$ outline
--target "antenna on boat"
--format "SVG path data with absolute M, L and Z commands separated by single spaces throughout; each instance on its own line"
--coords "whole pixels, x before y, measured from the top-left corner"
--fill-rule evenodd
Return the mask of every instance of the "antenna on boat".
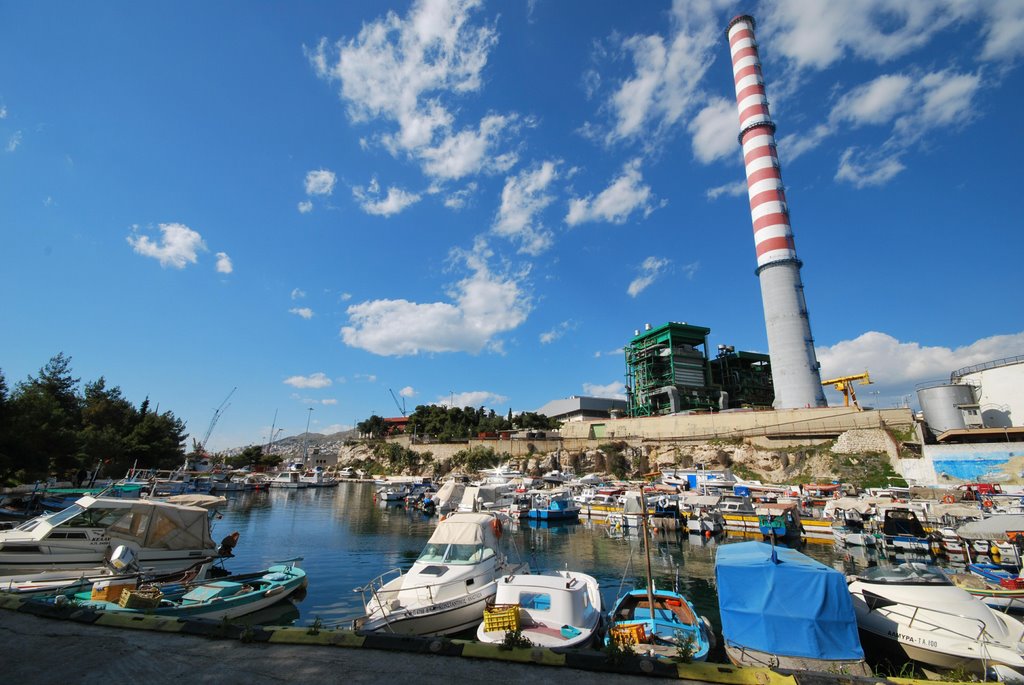
M 641 519 L 643 543 L 645 554 L 647 589 L 647 595 L 652 618 L 655 616 L 655 608 L 653 583 L 650 552 L 650 544 L 648 538 L 647 505 L 642 485 L 639 492 L 640 497 L 641 511 Z

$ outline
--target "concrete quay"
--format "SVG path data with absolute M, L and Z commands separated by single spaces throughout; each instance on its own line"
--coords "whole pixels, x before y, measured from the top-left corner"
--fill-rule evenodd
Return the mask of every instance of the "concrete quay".
M 862 678 L 820 673 L 782 673 L 764 669 L 711 664 L 675 664 L 636 656 L 613 666 L 602 652 L 559 654 L 543 649 L 500 650 L 495 646 L 441 638 L 411 638 L 388 635 L 359 635 L 347 630 L 312 630 L 308 627 L 268 628 L 243 626 L 211 621 L 185 621 L 141 615 L 130 616 L 77 609 L 61 610 L 30 605 L 8 596 L 0 597 L 0 657 L 6 681 L 30 684 L 67 682 L 87 685 L 132 682 L 150 685 L 193 683 L 254 685 L 309 682 L 382 683 L 386 682 L 481 683 L 529 682 L 533 685 L 619 685 L 651 678 L 670 679 L 698 685 L 906 685 L 915 682 L 904 679 Z

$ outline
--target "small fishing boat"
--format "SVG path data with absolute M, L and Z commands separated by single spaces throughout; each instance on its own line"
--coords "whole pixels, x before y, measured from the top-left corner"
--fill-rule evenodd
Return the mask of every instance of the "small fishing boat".
M 772 540 L 776 542 L 792 545 L 799 544 L 804 531 L 802 526 L 799 506 L 792 502 L 783 502 L 781 503 L 767 503 L 759 504 L 755 509 L 758 521 L 758 528 L 765 541 Z
M 447 635 L 474 627 L 482 621 L 484 609 L 496 593 L 496 580 L 504 575 L 529 572 L 528 567 L 509 558 L 503 532 L 509 521 L 506 516 L 497 512 L 456 512 L 441 520 L 418 558 L 406 573 L 394 569 L 355 589 L 363 595 L 365 615 L 353 621 L 354 629 L 365 632 L 376 631 L 415 635 Z
M 1009 574 L 1005 576 L 996 575 L 988 569 L 983 575 L 979 575 L 974 567 L 979 565 L 972 564 L 968 567 L 972 572 L 967 574 L 960 573 L 949 575 L 952 582 L 959 588 L 963 589 L 989 606 L 1002 611 L 1014 613 L 1024 613 L 1024 579 L 1020 579 Z
M 649 534 L 646 511 L 640 505 L 640 492 L 627 493 L 626 507 L 639 509 L 640 528 L 645 554 L 646 588 L 629 590 L 618 598 L 610 614 L 611 623 L 606 643 L 615 642 L 636 651 L 663 658 L 675 658 L 684 655 L 693 661 L 705 661 L 712 646 L 713 632 L 707 618 L 698 615 L 692 603 L 679 592 L 655 588 L 651 568 Z
M 937 567 L 920 563 L 904 563 L 894 567 L 874 567 L 868 569 L 849 584 L 862 641 L 868 648 L 875 647 L 878 653 L 888 653 L 896 664 L 910 658 L 933 672 L 960 669 L 987 679 L 993 666 L 1000 679 L 1021 679 L 1024 667 L 1021 642 L 1024 637 L 1024 624 L 1012 617 L 992 609 L 966 591 L 955 586 Z
M 552 521 L 574 521 L 579 519 L 580 507 L 564 493 L 556 494 L 538 494 L 534 496 L 532 506 L 525 511 L 524 517 L 530 519 Z
M 598 581 L 590 575 L 564 570 L 546 574 L 509 575 L 499 579 L 493 606 L 485 609 L 483 622 L 477 628 L 477 639 L 482 642 L 503 643 L 508 631 L 517 630 L 535 646 L 558 649 L 588 646 L 600 630 L 602 614 L 601 596 Z
M 180 618 L 233 619 L 266 608 L 289 596 L 307 584 L 306 573 L 296 565 L 296 559 L 254 573 L 234 575 L 217 580 L 198 583 L 168 583 L 140 585 L 135 588 L 112 586 L 81 591 L 75 589 L 34 597 L 29 601 L 58 606 L 72 604 L 76 607 L 114 613 L 141 614 Z
M 902 552 L 914 552 L 922 554 L 930 554 L 932 548 L 926 532 L 915 512 L 904 506 L 897 506 L 884 507 L 881 532 L 884 547 L 891 554 Z
M 865 661 L 856 626 L 856 618 L 845 578 L 841 573 L 795 550 L 756 542 L 744 542 L 719 546 L 716 555 L 715 570 L 726 655 L 732 663 L 742 666 L 774 667 L 867 676 L 873 674 Z
M 277 473 L 270 481 L 270 487 L 275 488 L 287 488 L 296 489 L 309 487 L 311 484 L 302 480 L 302 472 L 295 470 L 286 470 Z

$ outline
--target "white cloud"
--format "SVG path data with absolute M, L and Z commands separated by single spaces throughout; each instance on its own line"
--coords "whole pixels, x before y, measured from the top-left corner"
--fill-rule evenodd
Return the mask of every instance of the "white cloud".
M 707 198 L 712 201 L 723 195 L 734 197 L 745 196 L 747 193 L 748 188 L 746 180 L 737 181 L 710 188 L 705 193 Z
M 306 297 L 306 292 L 296 286 L 291 292 L 290 296 L 292 300 L 300 299 Z
M 287 311 L 298 316 L 304 319 L 311 319 L 314 315 L 313 309 L 306 307 L 302 307 L 300 308 L 292 308 Z
M 456 134 L 446 135 L 436 146 L 420 149 L 419 154 L 423 162 L 423 169 L 426 174 L 443 180 L 457 180 L 471 174 L 483 173 L 501 173 L 512 167 L 518 161 L 514 152 L 491 156 L 493 148 L 497 145 L 504 130 L 515 122 L 515 116 L 489 115 L 482 119 L 477 129 L 467 128 Z
M 218 252 L 216 255 L 216 271 L 219 273 L 229 274 L 233 272 L 233 263 L 229 256 L 224 252 Z
M 970 10 L 969 4 L 952 0 L 936 2 L 893 2 L 889 0 L 861 0 L 845 3 L 818 3 L 799 0 L 782 0 L 764 5 L 760 19 L 763 26 L 758 35 L 767 39 L 770 50 L 791 60 L 798 69 L 825 69 L 848 54 L 879 63 L 887 62 L 916 50 L 928 43 L 933 36 L 961 18 Z
M 348 301 L 352 299 L 352 294 L 347 292 L 343 292 L 339 297 L 339 300 L 343 302 Z
M 362 380 L 369 383 L 375 383 L 378 377 L 374 374 L 364 374 L 358 373 L 354 374 L 353 378 L 357 380 Z
M 10 136 L 6 145 L 6 151 L 10 153 L 15 151 L 20 145 L 24 136 L 20 130 Z
M 900 160 L 900 153 L 863 153 L 853 146 L 845 150 L 840 160 L 838 169 L 835 175 L 836 180 L 847 181 L 859 189 L 871 186 L 883 185 L 900 173 L 905 167 Z
M 692 135 L 692 141 L 695 157 L 705 164 L 733 155 L 738 155 L 741 149 L 737 141 L 738 119 L 735 102 L 722 98 L 715 98 L 690 121 L 688 129 Z
M 305 180 L 305 191 L 308 196 L 330 196 L 333 192 L 334 187 L 336 183 L 336 175 L 331 171 L 323 169 L 308 171 Z
M 416 394 L 415 390 L 411 386 L 407 386 L 402 388 L 399 392 L 399 396 L 407 398 L 413 398 Z
M 8 111 L 6 106 L 0 105 L 0 120 L 6 119 L 8 115 Z
M 645 259 L 641 265 L 639 270 L 640 274 L 628 286 L 627 293 L 634 298 L 653 283 L 670 263 L 669 259 L 657 258 L 652 256 Z
M 615 399 L 626 399 L 624 383 L 618 381 L 614 381 L 604 385 L 589 383 L 583 383 L 583 393 L 587 396 Z
M 466 206 L 470 198 L 477 188 L 477 182 L 469 182 L 465 188 L 458 190 L 449 192 L 445 197 L 444 201 L 444 205 L 450 209 L 459 210 Z
M 393 186 L 388 188 L 386 195 L 383 199 L 379 199 L 380 193 L 380 186 L 374 177 L 368 187 L 357 186 L 352 189 L 353 196 L 359 202 L 362 209 L 368 214 L 387 217 L 399 213 L 421 199 L 420 195 Z
M 578 324 L 575 321 L 567 320 L 560 323 L 552 329 L 539 335 L 539 340 L 541 344 L 548 344 L 557 340 L 564 336 L 566 333 L 576 329 Z
M 454 407 L 475 407 L 491 405 L 500 405 L 508 401 L 508 397 L 488 391 L 469 391 L 467 392 L 460 392 L 438 397 L 434 404 L 439 406 Z
M 297 205 L 298 211 L 303 214 L 311 212 L 313 209 L 313 203 L 307 200 L 305 201 L 300 201 Z
M 298 375 L 290 377 L 284 380 L 284 384 L 290 385 L 297 388 L 314 389 L 318 389 L 328 387 L 332 385 L 331 379 L 324 372 L 317 372 L 307 376 Z
M 674 2 L 669 37 L 658 35 L 633 35 L 622 40 L 621 49 L 632 57 L 634 71 L 630 77 L 618 83 L 606 106 L 613 115 L 614 123 L 606 138 L 607 142 L 639 136 L 649 137 L 648 144 L 673 128 L 707 98 L 701 87 L 703 77 L 721 49 L 721 19 L 718 8 L 725 5 L 724 0 L 700 3 Z
M 979 9 L 986 14 L 986 24 L 983 30 L 986 40 L 980 57 L 985 60 L 1011 60 L 1024 54 L 1024 4 L 1016 0 L 990 0 L 978 4 Z
M 614 179 L 608 187 L 595 197 L 589 195 L 585 198 L 573 198 L 570 202 L 569 212 L 565 218 L 567 224 L 574 226 L 584 222 L 605 221 L 621 225 L 636 209 L 642 209 L 646 218 L 654 208 L 651 204 L 653 197 L 650 187 L 643 183 L 642 175 L 640 169 L 641 160 L 637 158 L 625 164 L 621 175 Z
M 894 116 L 907 108 L 910 103 L 908 95 L 913 86 L 912 78 L 903 74 L 886 74 L 875 79 L 852 90 L 841 98 L 833 109 L 833 119 L 849 121 L 856 125 L 869 124 L 883 124 L 892 120 Z
M 949 378 L 950 373 L 960 368 L 1020 354 L 1024 346 L 1024 332 L 987 337 L 961 347 L 926 346 L 916 342 L 903 342 L 890 335 L 871 330 L 854 339 L 839 342 L 834 345 L 817 347 L 816 353 L 821 365 L 822 379 L 869 371 L 873 381 L 881 386 L 908 386 L 925 381 Z
M 554 201 L 554 195 L 547 193 L 547 189 L 558 176 L 556 169 L 558 162 L 546 161 L 534 168 L 522 170 L 518 175 L 508 177 L 503 188 L 501 205 L 491 230 L 497 235 L 508 238 L 519 244 L 519 252 L 536 256 L 547 250 L 553 243 L 552 233 L 544 227 L 536 216 Z
M 380 118 L 394 123 L 398 129 L 377 139 L 394 154 L 405 152 L 422 161 L 424 173 L 438 178 L 455 179 L 481 171 L 492 173 L 508 169 L 516 161 L 513 154 L 490 156 L 514 116 L 486 115 L 477 126 L 455 131 L 455 116 L 441 99 L 447 94 L 461 95 L 481 89 L 482 73 L 498 35 L 492 26 L 470 24 L 471 14 L 482 4 L 477 0 L 417 0 L 403 18 L 391 11 L 376 21 L 364 24 L 357 37 L 328 46 L 326 38 L 306 54 L 318 76 L 341 84 L 341 94 L 351 120 L 358 123 Z
M 475 354 L 489 346 L 494 349 L 496 335 L 516 328 L 525 321 L 531 307 L 531 302 L 520 281 L 523 276 L 491 272 L 486 261 L 491 255 L 482 241 L 478 240 L 473 252 L 457 254 L 472 273 L 451 287 L 447 293 L 451 301 L 417 303 L 402 299 L 386 299 L 367 301 L 348 307 L 349 324 L 340 330 L 344 344 L 385 356 L 398 356 L 434 352 L 469 352 Z
M 157 259 L 163 267 L 171 266 L 180 269 L 197 262 L 198 252 L 207 250 L 206 246 L 200 234 L 183 224 L 173 223 L 159 225 L 161 236 L 158 242 L 145 235 L 138 235 L 138 226 L 133 226 L 133 234 L 126 238 L 135 252 L 141 255 Z
M 320 402 L 322 405 L 331 406 L 338 404 L 338 400 L 333 398 L 321 399 Z

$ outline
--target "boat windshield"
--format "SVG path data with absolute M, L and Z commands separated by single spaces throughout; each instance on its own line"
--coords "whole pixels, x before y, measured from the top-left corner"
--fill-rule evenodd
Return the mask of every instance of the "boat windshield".
M 938 567 L 920 563 L 904 563 L 894 567 L 883 567 L 879 566 L 868 569 L 858 578 L 868 583 L 887 584 L 913 584 L 936 585 L 950 585 L 951 581 L 941 571 Z
M 466 564 L 475 564 L 494 555 L 494 550 L 483 545 L 465 544 L 442 544 L 428 543 L 419 557 L 417 561 L 429 563 L 443 563 L 455 565 Z
M 54 527 L 62 524 L 85 511 L 84 507 L 74 504 L 48 517 L 47 522 Z

